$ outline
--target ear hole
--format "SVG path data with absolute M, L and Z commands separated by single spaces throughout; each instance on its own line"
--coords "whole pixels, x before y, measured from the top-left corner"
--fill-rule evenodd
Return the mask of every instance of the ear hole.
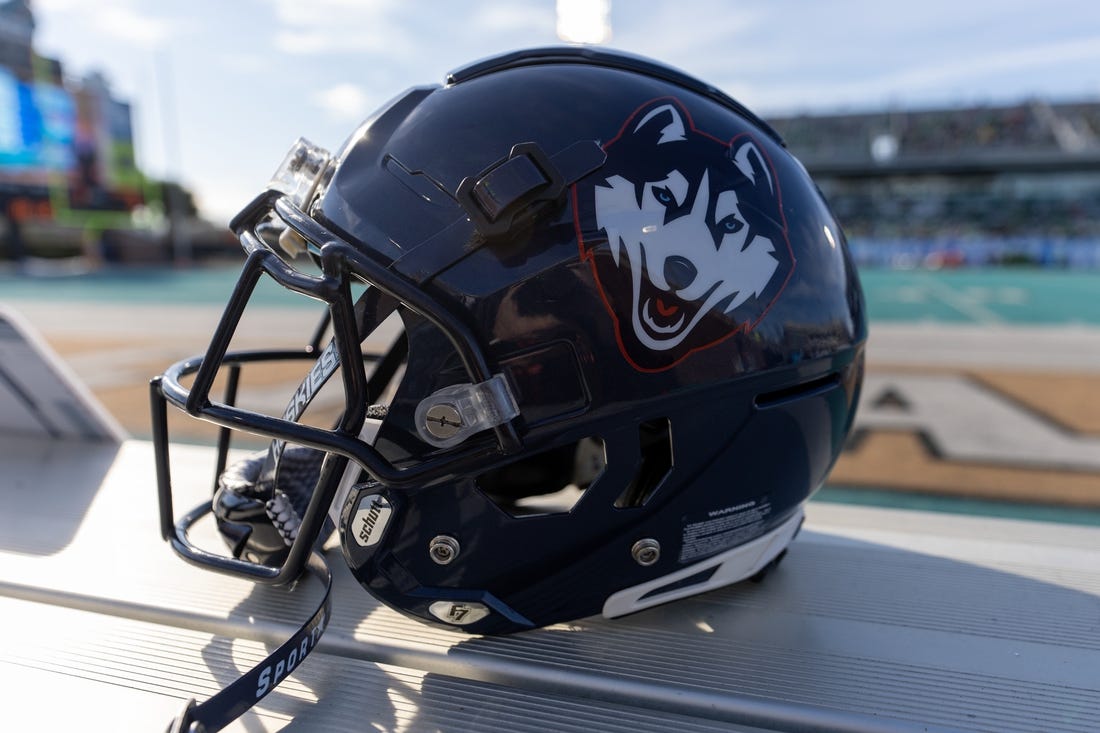
M 479 475 L 476 481 L 481 492 L 501 509 L 516 517 L 566 513 L 572 510 L 589 486 L 595 482 L 606 466 L 604 443 L 599 437 L 590 436 L 573 443 L 536 454 Z
M 630 508 L 644 506 L 657 490 L 671 471 L 673 463 L 673 456 L 670 421 L 665 417 L 641 423 L 639 429 L 641 459 L 638 470 L 631 482 L 614 503 L 615 508 Z

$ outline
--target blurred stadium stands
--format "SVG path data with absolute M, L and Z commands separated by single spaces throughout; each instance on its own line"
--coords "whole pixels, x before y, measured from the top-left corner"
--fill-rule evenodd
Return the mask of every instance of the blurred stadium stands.
M 901 267 L 976 265 L 1021 263 L 1076 268 L 1100 268 L 1100 102 L 1052 104 L 1040 99 L 1009 106 L 916 110 L 899 109 L 836 115 L 804 115 L 769 119 L 819 183 L 844 226 L 860 264 Z
M 117 96 L 102 73 L 69 74 L 61 60 L 40 55 L 34 50 L 35 19 L 28 0 L 0 0 L 0 260 L 18 261 L 26 272 L 40 267 L 91 268 L 103 263 L 159 263 L 211 258 L 240 251 L 236 241 L 224 228 L 202 220 L 187 191 L 178 182 L 155 180 L 141 171 L 136 158 L 131 103 Z
M 1052 267 L 1100 269 L 1100 100 L 1064 104 L 1036 99 L 1013 105 L 942 109 L 888 109 L 858 113 L 797 115 L 770 119 L 817 180 L 844 227 L 860 265 L 902 268 L 1024 263 Z M 187 192 L 177 182 L 152 180 L 139 169 L 135 154 L 130 102 L 116 97 L 105 78 L 95 73 L 77 79 L 67 74 L 61 60 L 38 55 L 34 47 L 35 20 L 29 0 L 0 0 L 0 261 L 40 258 L 81 259 L 91 263 L 168 263 L 238 255 L 237 241 L 222 227 L 203 220 Z

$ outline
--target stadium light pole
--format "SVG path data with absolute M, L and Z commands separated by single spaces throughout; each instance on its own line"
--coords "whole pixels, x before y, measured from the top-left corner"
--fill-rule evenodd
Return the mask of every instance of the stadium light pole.
M 182 229 L 180 217 L 180 207 L 182 203 L 179 194 L 181 168 L 179 152 L 179 135 L 175 114 L 174 87 L 172 83 L 172 69 L 171 60 L 167 48 L 162 47 L 153 51 L 155 55 L 156 85 L 161 116 L 161 140 L 165 163 L 165 178 L 168 185 L 163 186 L 167 211 L 174 266 L 189 266 L 192 262 L 192 250 L 190 238 L 185 235 Z

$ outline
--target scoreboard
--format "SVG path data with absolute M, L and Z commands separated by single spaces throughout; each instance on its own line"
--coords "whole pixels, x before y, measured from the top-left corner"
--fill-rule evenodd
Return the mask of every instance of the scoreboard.
M 68 91 L 50 84 L 22 82 L 5 69 L 0 68 L 0 183 L 46 186 L 52 175 L 69 173 L 76 165 L 77 133 L 77 117 L 75 100 Z

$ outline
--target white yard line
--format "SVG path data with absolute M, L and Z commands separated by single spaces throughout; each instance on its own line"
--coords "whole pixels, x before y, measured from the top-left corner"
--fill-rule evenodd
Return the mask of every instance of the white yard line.
M 1005 321 L 995 312 L 986 307 L 970 294 L 957 291 L 945 284 L 933 278 L 921 278 L 921 284 L 930 291 L 933 296 L 977 323 L 984 324 L 999 324 Z

